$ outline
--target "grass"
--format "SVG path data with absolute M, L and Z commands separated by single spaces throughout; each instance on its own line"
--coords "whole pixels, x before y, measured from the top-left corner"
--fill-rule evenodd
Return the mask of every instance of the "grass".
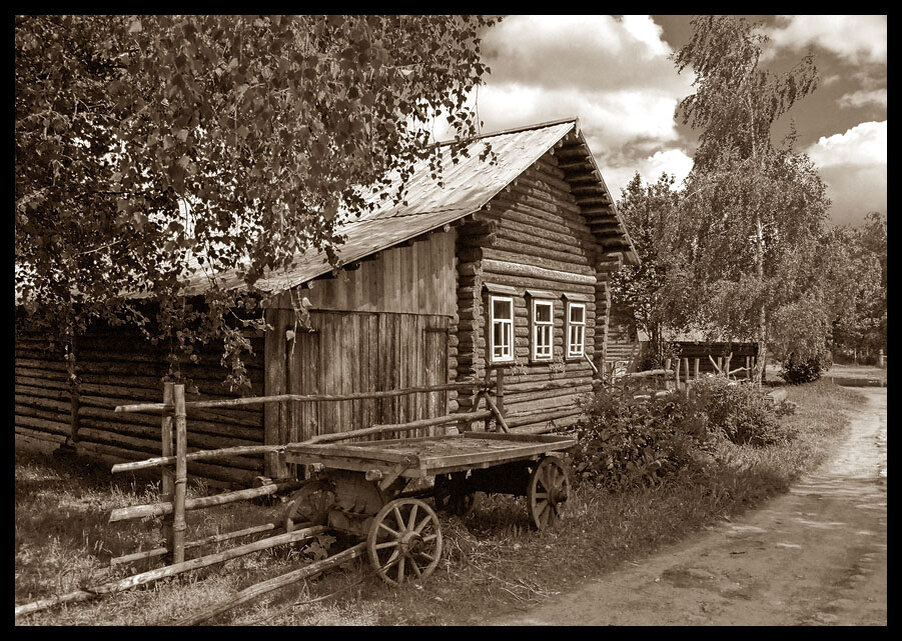
M 862 401 L 859 394 L 824 381 L 788 389 L 788 399 L 799 405 L 795 414 L 783 419 L 798 436 L 779 446 L 758 449 L 725 444 L 705 470 L 686 474 L 663 486 L 612 493 L 582 485 L 571 496 L 568 519 L 557 529 L 535 532 L 528 528 L 524 498 L 491 495 L 466 519 L 442 515 L 445 549 L 441 565 L 425 584 L 392 588 L 379 581 L 364 562 L 331 572 L 316 581 L 290 586 L 212 620 L 210 624 L 279 625 L 475 625 L 504 613 L 527 608 L 627 563 L 635 563 L 666 544 L 673 543 L 724 518 L 731 518 L 786 490 L 793 480 L 822 462 L 843 435 L 846 422 L 842 412 Z M 152 478 L 112 479 L 105 469 L 45 456 L 16 454 L 16 548 L 15 597 L 18 604 L 148 569 L 154 564 L 107 570 L 109 558 L 154 545 L 159 521 L 105 524 L 111 508 L 158 500 L 158 489 Z M 239 589 L 298 567 L 305 554 L 303 548 L 280 548 L 258 553 L 108 597 L 37 613 L 17 623 L 37 625 L 115 624 L 122 625 L 166 625 L 207 605 L 226 599 Z M 190 513 L 188 540 L 220 531 L 235 530 L 272 519 L 280 507 L 243 503 Z

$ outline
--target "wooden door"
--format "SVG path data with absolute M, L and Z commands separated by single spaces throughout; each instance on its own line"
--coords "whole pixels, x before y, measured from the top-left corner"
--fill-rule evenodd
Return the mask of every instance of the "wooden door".
M 341 394 L 399 389 L 447 382 L 448 317 L 385 313 L 315 312 L 311 316 L 312 331 L 298 331 L 292 342 L 286 345 L 285 389 L 296 394 Z M 433 392 L 388 398 L 351 401 L 289 402 L 289 439 L 304 440 L 318 434 L 333 433 L 383 424 L 398 423 L 442 415 L 447 410 L 447 392 Z

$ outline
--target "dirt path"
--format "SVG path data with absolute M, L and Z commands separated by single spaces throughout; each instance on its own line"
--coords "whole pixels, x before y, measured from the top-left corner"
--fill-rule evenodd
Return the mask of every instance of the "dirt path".
M 575 592 L 562 595 L 536 609 L 491 622 L 500 625 L 887 625 L 886 483 L 886 388 L 859 388 L 868 398 L 868 404 L 854 415 L 849 438 L 826 464 L 794 486 L 789 493 L 737 521 L 718 525 L 700 539 L 675 545 L 635 566 L 606 575 Z

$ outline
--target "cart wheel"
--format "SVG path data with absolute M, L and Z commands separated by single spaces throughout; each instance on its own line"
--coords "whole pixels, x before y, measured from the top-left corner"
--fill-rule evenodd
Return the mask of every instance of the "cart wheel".
M 371 562 L 377 573 L 385 581 L 395 586 L 408 581 L 421 580 L 429 576 L 438 565 L 442 550 L 442 538 L 438 518 L 435 512 L 424 502 L 414 498 L 402 498 L 387 503 L 374 517 L 367 539 L 367 548 Z
M 450 475 L 438 475 L 435 479 L 434 493 L 433 497 L 437 509 L 462 517 L 466 517 L 474 511 L 480 501 L 477 493 L 472 491 L 466 491 L 465 481 Z
M 335 503 L 335 494 L 333 484 L 324 478 L 307 482 L 292 495 L 284 514 L 284 521 L 286 532 L 293 531 L 295 523 L 310 523 L 316 525 L 326 525 L 328 521 L 328 513 Z
M 569 495 L 569 479 L 566 467 L 558 457 L 548 456 L 541 460 L 531 475 L 527 490 L 527 504 L 529 516 L 534 527 L 541 530 L 546 527 L 554 525 L 562 516 L 564 507 Z

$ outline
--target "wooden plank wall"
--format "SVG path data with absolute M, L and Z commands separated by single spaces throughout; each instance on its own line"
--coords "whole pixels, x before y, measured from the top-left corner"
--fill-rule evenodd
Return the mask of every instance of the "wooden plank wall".
M 277 339 L 288 329 L 294 330 L 294 312 L 287 310 L 271 310 L 267 321 L 273 325 L 267 359 L 267 393 L 332 394 L 390 390 L 444 383 L 449 380 L 448 330 L 451 319 L 443 315 L 317 311 L 311 312 L 310 331 L 300 327 L 292 340 L 283 342 Z M 449 392 L 434 392 L 408 395 L 394 398 L 332 402 L 269 404 L 266 410 L 267 442 L 274 443 L 304 440 L 318 434 L 335 433 L 381 424 L 397 423 L 442 415 L 448 412 Z M 436 432 L 432 431 L 410 432 L 405 436 L 425 436 Z
M 385 250 L 364 261 L 353 271 L 342 270 L 336 277 L 313 281 L 306 287 L 298 288 L 279 297 L 273 307 L 292 310 L 290 296 L 307 298 L 312 309 L 363 312 L 386 312 L 453 316 L 456 312 L 455 290 L 456 286 L 456 274 L 454 269 L 455 229 L 428 234 L 407 246 L 400 246 Z
M 162 378 L 167 368 L 161 350 L 143 339 L 137 329 L 96 327 L 79 340 L 77 352 L 80 370 L 77 453 L 109 463 L 143 459 L 161 454 L 160 414 L 114 413 L 113 408 L 117 405 L 143 401 L 159 403 L 162 399 Z M 62 443 L 71 432 L 71 401 L 66 382 L 66 368 L 60 352 L 50 351 L 44 338 L 33 334 L 15 337 L 15 433 L 27 438 Z M 188 451 L 240 445 L 262 444 L 263 440 L 263 409 L 259 406 L 236 409 L 191 410 L 188 419 Z M 220 355 L 214 346 L 201 350 L 198 363 L 183 365 L 183 372 L 197 388 L 197 393 L 186 394 L 187 401 L 236 397 L 221 384 L 227 373 L 219 363 Z M 213 464 L 189 464 L 189 473 L 220 484 L 246 484 L 263 472 L 262 457 L 236 457 Z M 255 354 L 247 359 L 246 366 L 254 388 L 245 395 L 263 393 L 263 336 L 251 337 Z
M 527 428 L 544 425 L 553 420 L 556 426 L 570 425 L 578 420 L 577 398 L 592 391 L 593 370 L 586 359 L 564 359 L 566 293 L 586 296 L 586 353 L 591 359 L 596 349 L 596 340 L 606 321 L 607 309 L 596 309 L 597 265 L 602 250 L 593 237 L 554 157 L 549 153 L 498 195 L 469 223 L 458 229 L 458 304 L 459 308 L 458 349 L 458 376 L 484 376 L 487 362 L 486 307 L 488 300 L 484 282 L 515 287 L 515 364 L 507 369 L 505 381 L 505 406 L 511 427 Z M 550 291 L 556 296 L 554 310 L 554 357 L 552 363 L 530 363 L 530 332 L 527 288 Z M 472 399 L 461 397 L 458 401 L 463 412 L 472 408 Z

